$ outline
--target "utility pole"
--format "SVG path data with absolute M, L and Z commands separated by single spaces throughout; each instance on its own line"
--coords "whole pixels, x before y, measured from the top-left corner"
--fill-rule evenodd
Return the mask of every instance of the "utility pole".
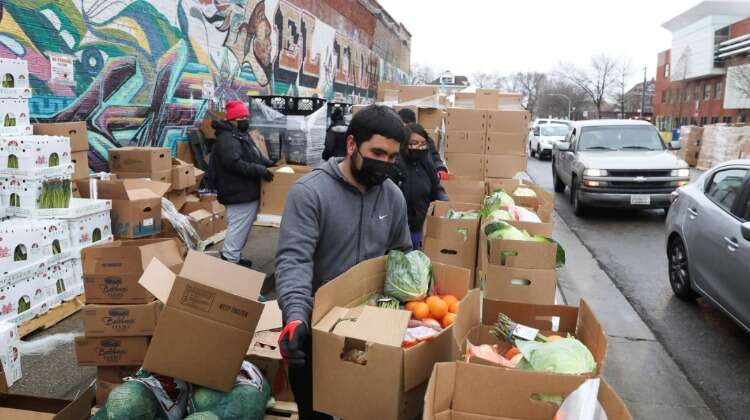
M 644 66 L 644 75 L 642 89 L 641 102 L 641 106 L 639 118 L 643 121 L 644 115 L 645 101 L 646 87 L 647 89 L 646 83 L 647 85 L 646 74 L 647 68 L 648 67 Z

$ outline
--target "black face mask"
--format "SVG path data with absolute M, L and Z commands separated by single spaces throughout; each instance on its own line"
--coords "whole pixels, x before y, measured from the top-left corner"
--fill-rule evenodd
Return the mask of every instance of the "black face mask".
M 368 189 L 381 184 L 391 175 L 393 168 L 393 164 L 391 163 L 375 159 L 364 157 L 357 149 L 357 153 L 361 156 L 362 160 L 361 168 L 356 167 L 353 156 L 350 161 L 352 174 L 357 181 Z
M 407 149 L 406 154 L 407 159 L 411 162 L 418 162 L 423 160 L 426 158 L 428 151 L 427 149 Z
M 238 120 L 237 123 L 237 127 L 240 132 L 244 132 L 248 131 L 250 125 L 249 124 L 249 120 Z

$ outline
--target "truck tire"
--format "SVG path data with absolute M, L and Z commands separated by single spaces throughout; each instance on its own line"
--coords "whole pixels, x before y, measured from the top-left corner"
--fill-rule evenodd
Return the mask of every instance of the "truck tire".
M 554 161 L 553 159 L 552 166 L 552 174 L 554 191 L 557 193 L 563 193 L 565 190 L 565 185 L 563 181 L 561 180 L 557 174 L 556 166 L 555 165 Z
M 534 150 L 532 146 L 531 142 L 529 142 L 529 155 L 530 157 L 534 157 Z
M 581 217 L 585 216 L 587 210 L 585 205 L 580 200 L 579 192 L 580 190 L 580 184 L 577 178 L 574 176 L 572 179 L 570 193 L 570 198 L 574 213 L 577 217 Z

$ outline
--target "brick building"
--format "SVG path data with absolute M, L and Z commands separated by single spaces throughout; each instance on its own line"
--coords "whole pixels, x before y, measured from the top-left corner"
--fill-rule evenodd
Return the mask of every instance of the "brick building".
M 654 107 L 655 123 L 660 130 L 671 130 L 687 124 L 697 125 L 744 122 L 750 115 L 750 100 L 741 90 L 744 73 L 736 70 L 745 68 L 740 64 L 750 61 L 746 58 L 750 49 L 750 3 L 729 1 L 704 1 L 667 22 L 662 26 L 672 33 L 672 48 L 658 54 Z M 746 92 L 750 93 L 750 67 L 748 73 Z

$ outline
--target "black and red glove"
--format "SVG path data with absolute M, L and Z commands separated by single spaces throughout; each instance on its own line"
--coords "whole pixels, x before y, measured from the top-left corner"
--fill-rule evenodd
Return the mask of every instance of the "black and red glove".
M 300 320 L 294 320 L 287 323 L 282 330 L 278 342 L 282 358 L 287 361 L 289 367 L 296 368 L 304 367 L 306 362 L 306 355 L 303 349 L 306 341 L 309 337 L 309 331 L 306 323 Z
M 444 181 L 449 179 L 449 175 L 448 171 L 444 169 L 441 169 L 437 171 L 437 175 L 440 180 Z

